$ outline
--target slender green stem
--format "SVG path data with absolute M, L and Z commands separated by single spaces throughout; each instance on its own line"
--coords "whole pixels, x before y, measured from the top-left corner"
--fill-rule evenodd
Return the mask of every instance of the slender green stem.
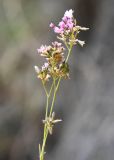
M 65 39 L 64 43 L 67 49 L 69 49 L 68 45 Z
M 48 95 L 47 96 L 46 111 L 45 114 L 45 120 L 47 117 L 48 113 L 49 101 L 52 91 L 54 84 L 54 83 L 53 81 Z
M 47 117 L 48 112 L 49 100 L 49 96 L 47 96 L 47 98 L 46 102 L 47 100 L 46 105 L 46 109 L 45 116 L 45 120 Z
M 45 152 L 44 154 L 45 150 L 45 147 L 48 134 L 48 130 L 46 126 L 46 123 L 44 126 L 44 132 L 43 137 L 42 148 L 39 147 L 40 160 L 44 160 L 44 156 Z M 52 85 L 51 85 L 49 93 L 48 92 L 46 88 L 44 83 L 42 82 L 44 90 L 45 91 L 47 100 L 46 101 L 46 107 L 45 116 L 45 120 L 47 118 L 49 105 L 49 101 L 53 88 L 53 87 L 55 83 L 53 79 Z
M 54 81 L 53 80 L 49 93 L 49 98 L 51 95 L 54 84 Z
M 42 148 L 40 154 L 40 160 L 44 160 L 44 159 L 45 149 L 44 151 L 45 147 L 48 134 L 48 130 L 46 126 L 46 125 L 45 123 L 44 130 L 44 134 Z
M 50 115 L 51 117 L 51 115 L 53 111 L 54 103 L 55 103 L 56 95 L 57 92 L 60 84 L 61 78 L 61 76 L 58 81 L 57 85 L 54 89 L 54 93 L 51 106 L 50 111 L 49 117 Z M 72 48 L 73 44 L 71 44 L 69 49 L 68 50 L 68 54 L 66 59 L 66 63 L 67 62 L 71 53 Z M 55 85 L 55 80 L 54 83 Z
M 62 77 L 60 77 L 57 83 L 57 85 L 54 89 L 54 93 L 51 106 L 50 111 L 49 117 L 50 116 L 51 116 L 53 110 L 54 104 L 56 98 L 56 94 L 58 90 L 60 84 L 61 78 Z
M 70 56 L 73 45 L 74 44 L 71 44 L 69 49 L 68 50 L 68 54 L 65 62 L 68 62 L 69 56 Z
M 39 147 L 40 160 L 44 160 L 44 152 L 46 141 L 48 134 L 48 130 L 46 126 L 46 123 L 44 126 L 44 133 L 43 137 L 42 148 Z M 42 82 L 44 90 L 45 91 L 47 100 L 46 101 L 46 105 L 45 118 L 46 120 L 48 113 L 49 103 L 49 99 L 51 95 L 54 84 L 54 82 L 52 82 L 52 85 L 51 85 L 49 93 L 48 92 L 46 88 L 44 83 Z
M 56 84 L 56 80 L 57 79 L 53 78 L 54 85 L 54 89 L 55 91 Z
M 48 92 L 46 88 L 45 84 L 42 80 L 43 87 L 47 97 L 48 97 Z

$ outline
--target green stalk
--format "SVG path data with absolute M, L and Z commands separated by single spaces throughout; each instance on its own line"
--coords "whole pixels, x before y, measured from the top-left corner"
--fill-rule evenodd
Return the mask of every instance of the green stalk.
M 69 49 L 68 50 L 68 54 L 65 62 L 68 62 L 69 56 L 70 56 L 73 45 L 74 44 L 71 44 Z
M 45 147 L 48 134 L 48 131 L 45 123 L 44 130 L 44 135 L 43 139 L 42 148 L 40 154 L 40 160 L 44 160 L 45 151 Z
M 53 79 L 53 80 L 49 93 L 48 92 L 46 88 L 44 82 L 43 85 L 47 98 L 46 106 L 45 119 L 47 118 L 49 106 L 49 99 L 51 95 L 53 89 L 54 91 L 52 101 L 49 114 L 49 117 L 51 117 L 51 113 L 52 114 L 55 101 L 57 92 L 60 85 L 60 82 L 62 77 L 61 76 L 58 80 L 57 85 L 56 84 L 56 79 Z M 44 160 L 45 148 L 46 143 L 48 135 L 48 128 L 46 127 L 46 123 L 44 126 L 44 132 L 43 139 L 42 148 L 39 147 L 40 160 Z M 68 51 L 68 54 L 65 62 L 68 62 L 69 56 L 70 56 L 73 44 L 72 43 L 68 49 L 68 45 L 67 47 Z
M 42 148 L 39 148 L 40 160 L 44 160 L 44 156 L 45 152 L 44 154 L 45 150 L 45 147 L 48 134 L 48 130 L 46 126 L 46 123 L 44 126 L 44 132 L 43 137 Z M 45 118 L 46 120 L 48 113 L 49 103 L 49 99 L 51 95 L 54 84 L 54 82 L 53 82 L 50 89 L 49 94 L 46 88 L 44 83 L 42 83 L 43 85 L 43 87 L 45 91 L 47 100 L 46 101 L 46 105 Z
M 57 85 L 54 89 L 54 92 L 51 106 L 50 111 L 49 117 L 50 117 L 53 111 L 53 109 L 56 97 L 56 94 L 58 90 L 60 84 L 61 78 L 61 76 L 58 81 Z
M 49 103 L 49 99 L 51 95 L 54 84 L 54 82 L 53 82 L 50 89 L 49 93 L 47 95 L 47 101 L 46 106 L 45 119 L 47 118 L 48 111 Z
M 52 103 L 50 110 L 50 112 L 49 116 L 51 116 L 51 114 L 52 114 L 55 101 L 56 97 L 56 94 L 58 90 L 60 84 L 61 78 L 61 76 L 58 81 L 57 85 L 54 90 L 54 93 Z M 72 48 L 73 44 L 71 44 L 69 49 L 68 50 L 68 54 L 65 62 L 67 62 L 71 53 Z M 68 46 L 67 45 L 67 47 L 68 47 Z

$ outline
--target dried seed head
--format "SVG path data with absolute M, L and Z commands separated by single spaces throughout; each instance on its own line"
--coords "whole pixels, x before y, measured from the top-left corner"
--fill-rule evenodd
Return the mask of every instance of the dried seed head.
M 83 41 L 76 39 L 76 42 L 82 46 L 82 48 L 85 43 L 85 41 Z
M 62 121 L 61 119 L 54 119 L 55 117 L 55 112 L 53 112 L 50 117 L 48 117 L 44 120 L 43 121 L 44 125 L 45 123 L 49 133 L 52 134 L 53 133 L 53 129 L 54 125 L 55 124 Z

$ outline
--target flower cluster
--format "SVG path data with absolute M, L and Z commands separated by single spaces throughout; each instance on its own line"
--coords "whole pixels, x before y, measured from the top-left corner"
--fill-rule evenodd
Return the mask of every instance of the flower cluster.
M 55 33 L 59 34 L 58 39 L 59 39 L 66 43 L 67 41 L 69 45 L 70 43 L 71 45 L 71 41 L 74 45 L 77 43 L 79 43 L 83 48 L 83 46 L 85 43 L 86 42 L 77 39 L 77 36 L 80 31 L 80 30 L 84 30 L 84 31 L 89 29 L 90 28 L 80 27 L 82 26 L 77 26 L 76 19 L 74 19 L 73 14 L 73 10 L 71 9 L 68 11 L 66 11 L 63 17 L 61 22 L 59 22 L 58 26 L 54 26 L 56 25 L 53 23 L 50 24 L 50 26 L 54 31 Z
M 41 69 L 38 68 L 38 66 L 35 66 L 35 69 L 38 75 L 38 79 L 39 77 L 44 83 L 49 80 L 50 77 L 54 78 L 65 77 L 69 77 L 69 67 L 67 62 L 69 57 L 69 55 L 68 54 L 66 60 L 64 57 L 64 53 L 65 49 L 62 44 L 56 41 L 51 43 L 53 44 L 52 45 L 46 46 L 47 45 L 42 45 L 38 50 L 37 48 L 38 53 L 46 59 L 46 64 L 45 62 Z M 77 44 L 78 42 L 83 48 L 83 46 L 85 43 L 85 42 L 78 39 L 77 40 L 78 33 L 79 35 L 80 30 L 88 30 L 88 28 L 77 26 L 77 24 L 76 20 L 73 15 L 73 10 L 71 9 L 68 11 L 66 11 L 63 17 L 61 23 L 60 21 L 57 27 L 54 23 L 49 24 L 51 25 L 50 26 L 54 31 L 54 32 L 58 34 L 57 38 L 60 40 L 62 40 L 69 52 L 69 49 L 73 47 L 73 45 Z
M 39 77 L 44 83 L 49 80 L 50 77 L 56 77 L 54 78 L 62 77 L 66 77 L 68 76 L 69 68 L 68 70 L 68 65 L 69 64 L 65 63 L 64 52 L 65 48 L 62 45 L 62 43 L 60 43 L 56 41 L 51 43 L 53 44 L 49 46 L 44 45 L 46 46 L 44 46 L 42 45 L 39 50 L 38 48 L 38 53 L 45 58 L 47 62 L 45 63 L 44 64 L 40 70 L 37 65 L 36 67 L 35 65 L 35 69 L 38 75 L 38 79 Z
M 73 15 L 73 11 L 71 10 L 67 11 L 66 11 L 63 18 L 62 17 L 62 21 L 59 23 L 58 27 L 56 26 L 52 23 L 51 22 L 50 27 L 54 29 L 55 33 L 57 33 L 62 34 L 66 32 L 67 33 L 71 32 L 75 24 L 74 22 Z

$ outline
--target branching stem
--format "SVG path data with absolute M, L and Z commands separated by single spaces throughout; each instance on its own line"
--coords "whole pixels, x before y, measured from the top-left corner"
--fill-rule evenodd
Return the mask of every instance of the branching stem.
M 59 88 L 62 77 L 61 77 L 57 79 L 55 78 L 53 78 L 53 81 L 49 91 L 48 93 L 46 86 L 45 87 L 45 83 L 42 82 L 44 90 L 46 94 L 46 99 L 47 97 L 46 104 L 45 119 L 45 121 L 47 117 L 50 118 L 51 118 L 53 111 L 55 101 L 57 92 Z M 44 160 L 45 151 L 45 147 L 48 135 L 49 132 L 47 127 L 46 124 L 45 122 L 44 127 L 44 129 L 43 140 L 41 148 L 39 144 L 39 156 L 40 160 Z M 68 62 L 69 56 L 70 56 L 73 45 L 74 44 L 70 44 L 70 45 L 69 47 L 66 43 L 67 50 L 68 48 L 68 53 L 66 59 L 65 63 L 66 62 Z M 49 108 L 49 99 L 50 101 L 52 90 L 53 92 L 53 96 L 50 109 Z M 49 112 L 49 117 L 48 115 Z

